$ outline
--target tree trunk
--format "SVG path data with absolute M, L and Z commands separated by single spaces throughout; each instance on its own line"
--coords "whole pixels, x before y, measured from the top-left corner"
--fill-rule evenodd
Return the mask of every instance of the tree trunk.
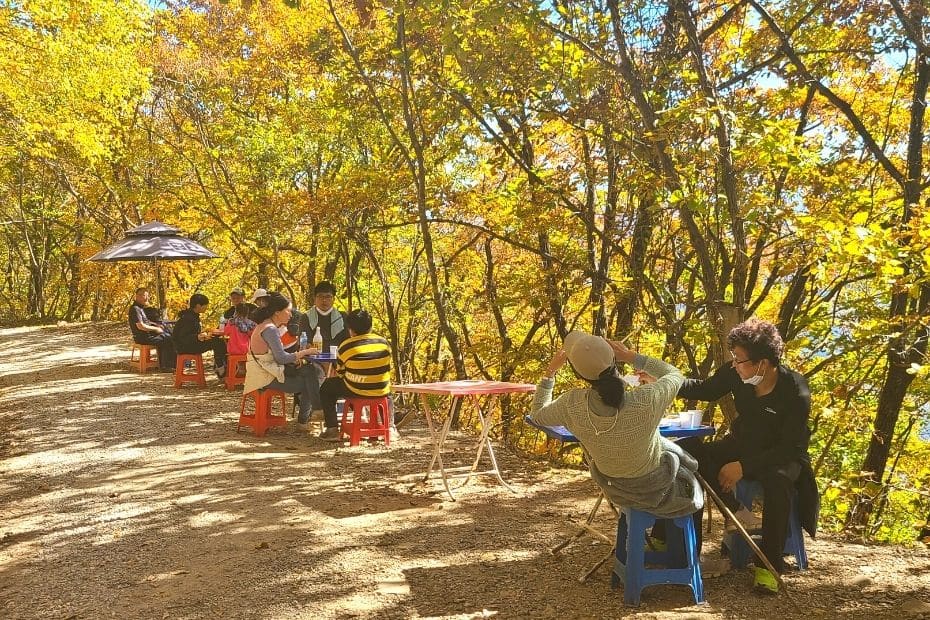
M 401 61 L 398 66 L 400 70 L 402 107 L 406 131 L 414 156 L 411 162 L 411 171 L 416 189 L 418 223 L 424 247 L 430 292 L 441 331 L 451 353 L 457 379 L 468 378 L 458 337 L 451 325 L 446 309 L 445 292 L 440 288 L 432 236 L 429 224 L 429 208 L 427 194 L 427 176 L 424 149 L 417 129 L 420 125 L 414 117 L 415 113 L 413 98 L 415 94 L 409 71 L 409 56 L 407 51 L 405 33 L 405 15 L 401 10 L 397 18 L 397 44 Z

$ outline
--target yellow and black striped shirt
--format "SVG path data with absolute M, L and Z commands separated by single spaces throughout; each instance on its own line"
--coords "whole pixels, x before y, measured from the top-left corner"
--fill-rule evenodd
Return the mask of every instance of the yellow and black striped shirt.
M 390 346 L 384 338 L 372 333 L 349 337 L 342 342 L 338 350 L 337 372 L 344 378 L 347 389 L 351 392 L 360 396 L 373 398 L 387 396 L 390 392 L 391 354 Z

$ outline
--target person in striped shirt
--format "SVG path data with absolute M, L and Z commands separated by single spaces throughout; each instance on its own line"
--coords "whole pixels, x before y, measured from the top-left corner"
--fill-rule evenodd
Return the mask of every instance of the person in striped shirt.
M 391 351 L 389 343 L 382 337 L 371 332 L 372 324 L 372 317 L 367 311 L 360 309 L 345 314 L 345 323 L 350 335 L 339 346 L 337 364 L 337 376 L 326 379 L 321 386 L 320 392 L 326 427 L 320 437 L 325 441 L 340 441 L 336 404 L 338 399 L 355 396 L 369 398 L 390 397 Z

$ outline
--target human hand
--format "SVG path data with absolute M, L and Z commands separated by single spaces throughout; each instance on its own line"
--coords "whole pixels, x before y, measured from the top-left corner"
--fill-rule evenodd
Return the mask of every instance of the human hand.
M 564 365 L 568 358 L 567 353 L 564 349 L 560 349 L 553 357 L 548 366 L 546 373 L 546 377 L 552 378 L 563 365 Z
M 204 341 L 211 337 L 206 332 L 202 332 L 197 335 L 198 340 L 200 341 Z
M 643 370 L 635 370 L 633 374 L 637 376 L 639 379 L 640 384 L 645 384 L 654 383 L 657 379 L 653 376 Z
M 733 461 L 723 466 L 718 473 L 718 481 L 723 491 L 730 492 L 734 490 L 737 482 L 743 478 L 743 470 L 740 461 Z
M 634 358 L 635 352 L 628 348 L 626 345 L 619 341 L 613 341 L 605 338 L 605 340 L 610 346 L 614 353 L 616 360 L 628 363 L 632 363 Z

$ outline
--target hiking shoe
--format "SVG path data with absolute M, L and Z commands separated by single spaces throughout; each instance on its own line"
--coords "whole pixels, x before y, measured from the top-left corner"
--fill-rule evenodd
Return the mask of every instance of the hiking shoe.
M 727 573 L 731 570 L 730 560 L 727 558 L 718 558 L 714 559 L 700 559 L 701 574 L 702 578 L 713 578 L 721 576 Z
M 755 567 L 754 574 L 753 590 L 758 593 L 768 595 L 774 595 L 778 593 L 778 583 L 774 574 L 765 568 Z
M 337 427 L 330 427 L 332 428 L 327 428 L 319 435 L 319 439 L 329 442 L 342 442 L 341 433 Z

